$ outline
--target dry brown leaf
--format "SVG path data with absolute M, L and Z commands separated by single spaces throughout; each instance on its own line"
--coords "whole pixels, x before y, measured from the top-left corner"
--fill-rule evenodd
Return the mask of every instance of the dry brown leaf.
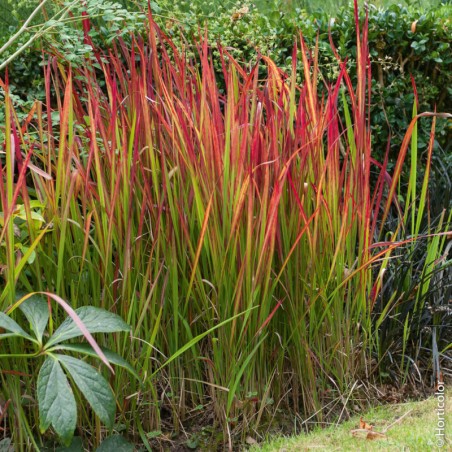
M 366 439 L 369 440 L 376 440 L 387 439 L 387 437 L 385 434 L 374 431 L 369 431 L 367 434 Z
M 241 8 L 232 14 L 232 20 L 235 21 L 239 20 L 240 19 L 249 12 L 249 7 L 246 6 Z
M 370 432 L 373 428 L 373 426 L 365 421 L 364 421 L 362 417 L 361 416 L 360 421 L 359 428 L 365 430 L 369 430 Z
M 351 432 L 352 436 L 363 439 L 370 440 L 387 439 L 387 436 L 383 433 L 378 432 L 376 431 L 370 430 L 367 428 L 360 428 L 358 429 L 351 430 Z M 365 424 L 369 427 L 369 424 L 366 424 L 363 420 L 359 422 Z
M 351 432 L 352 436 L 362 438 L 362 439 L 366 438 L 367 434 L 370 431 L 363 429 L 352 429 Z
M 411 32 L 414 33 L 416 32 L 416 26 L 418 21 L 416 20 L 417 21 L 413 21 L 411 25 Z

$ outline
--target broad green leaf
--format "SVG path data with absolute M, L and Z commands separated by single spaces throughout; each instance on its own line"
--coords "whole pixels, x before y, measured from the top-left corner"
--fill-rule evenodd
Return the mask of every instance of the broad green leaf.
M 109 333 L 123 331 L 130 331 L 130 326 L 117 315 L 100 308 L 88 306 L 76 309 L 75 311 L 86 328 L 91 333 Z M 67 317 L 46 344 L 46 348 L 69 339 L 77 337 L 82 335 L 82 332 L 72 319 L 73 318 Z
M 20 243 L 16 243 L 15 245 L 15 249 L 20 251 L 23 255 L 28 254 L 29 256 L 27 259 L 27 263 L 32 264 L 34 261 L 36 257 L 36 252 L 33 250 L 30 251 L 30 247 L 24 246 L 24 245 Z
M 113 426 L 115 414 L 115 399 L 112 391 L 109 385 L 102 375 L 98 372 L 90 365 L 80 360 L 67 355 L 55 355 L 70 374 L 79 389 L 85 397 L 101 421 L 110 428 Z
M 46 431 L 51 424 L 55 431 L 61 438 L 65 445 L 69 445 L 73 436 L 76 425 L 76 418 L 77 416 L 75 399 L 72 390 L 66 377 L 58 361 L 54 357 L 49 356 L 44 363 L 39 372 L 37 383 L 37 391 L 40 419 L 40 428 L 41 432 Z
M 33 293 L 26 295 L 17 301 L 10 309 L 10 312 L 17 308 L 28 298 L 36 294 L 43 294 L 57 302 L 66 312 L 70 317 L 76 325 L 86 339 L 96 352 L 104 364 L 114 373 L 113 369 L 100 348 L 86 327 L 77 314 L 74 310 L 67 302 L 57 295 L 49 292 L 37 292 Z M 47 343 L 44 348 L 45 350 L 47 347 Z
M 10 317 L 2 312 L 0 312 L 0 328 L 2 328 L 8 332 L 13 333 L 13 334 L 35 342 L 33 337 L 31 336 L 27 333 Z
M 43 334 L 48 322 L 49 318 L 49 311 L 47 303 L 43 298 L 37 295 L 34 295 L 26 300 L 18 307 L 24 314 L 29 322 L 34 333 L 38 341 L 41 343 Z
M 104 440 L 96 450 L 96 452 L 109 452 L 113 451 L 118 452 L 132 452 L 135 450 L 133 445 L 126 440 L 122 435 L 112 435 Z
M 121 367 L 125 369 L 130 373 L 136 378 L 140 381 L 140 378 L 133 367 L 124 359 L 116 353 L 108 349 L 101 347 L 101 349 L 104 354 L 109 362 L 113 364 Z M 99 359 L 99 357 L 95 350 L 88 344 L 65 344 L 53 347 L 52 350 L 63 350 L 75 352 L 85 354 Z
M 34 211 L 31 211 L 31 218 L 32 222 L 31 223 L 34 229 L 40 229 L 42 224 L 44 224 L 45 220 L 42 215 Z M 28 222 L 30 218 L 29 217 L 23 205 L 22 204 L 20 211 L 16 211 L 14 216 L 15 216 L 27 222 Z

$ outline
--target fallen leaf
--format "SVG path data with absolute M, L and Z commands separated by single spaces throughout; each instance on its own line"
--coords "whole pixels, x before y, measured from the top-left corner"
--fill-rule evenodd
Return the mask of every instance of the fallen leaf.
M 373 428 L 374 427 L 366 422 L 366 420 L 365 422 L 361 416 L 360 421 L 359 428 L 362 429 L 371 431 Z
M 249 12 L 249 7 L 243 7 L 241 8 L 232 14 L 232 20 L 235 21 L 239 20 L 240 19 Z
M 351 432 L 352 436 L 363 439 L 372 440 L 382 439 L 386 439 L 387 437 L 385 434 L 378 432 L 366 429 L 353 429 L 355 430 L 351 430 Z
M 367 434 L 366 439 L 369 440 L 376 440 L 387 439 L 387 437 L 385 434 L 374 431 L 369 431 Z

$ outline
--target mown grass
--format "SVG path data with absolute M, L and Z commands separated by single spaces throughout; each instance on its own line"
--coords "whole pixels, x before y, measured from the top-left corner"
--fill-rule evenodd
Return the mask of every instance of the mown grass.
M 272 418 L 279 407 L 324 419 L 326 402 L 351 396 L 357 380 L 372 377 L 390 348 L 379 335 L 380 327 L 390 314 L 400 323 L 399 300 L 384 290 L 384 272 L 399 247 L 425 243 L 427 257 L 415 270 L 423 275 L 416 290 L 414 312 L 404 319 L 401 349 L 397 351 L 398 375 L 406 376 L 416 369 L 406 355 L 410 328 L 419 328 L 433 274 L 442 268 L 450 214 L 444 211 L 437 222 L 421 226 L 420 219 L 427 208 L 429 167 L 433 148 L 435 113 L 414 114 L 392 175 L 388 173 L 386 163 L 372 159 L 367 24 L 357 30 L 357 86 L 352 86 L 345 64 L 338 61 L 340 76 L 335 83 L 322 86 L 316 53 L 307 49 L 303 41 L 293 51 L 293 75 L 289 78 L 266 56 L 259 61 L 266 67 L 266 77 L 261 80 L 258 66 L 243 68 L 222 48 L 225 93 L 218 90 L 207 40 L 200 40 L 195 60 L 180 52 L 149 16 L 149 36 L 120 40 L 108 54 L 94 47 L 97 62 L 74 70 L 51 58 L 45 69 L 47 103 L 37 103 L 24 122 L 19 121 L 8 98 L 8 79 L 1 83 L 6 95 L 5 153 L 0 190 L 2 205 L 1 258 L 6 263 L 0 305 L 3 311 L 14 302 L 16 290 L 54 292 L 75 306 L 93 305 L 119 313 L 133 328 L 129 338 L 98 339 L 131 361 L 142 379 L 137 383 L 120 370 L 110 380 L 117 398 L 117 422 L 130 438 L 151 448 L 204 421 L 213 431 L 223 431 L 222 443 L 228 448 Z M 6 417 L 7 431 L 19 449 L 43 444 L 47 438 L 38 432 L 33 363 L 5 359 L 1 374 L 3 399 L 11 401 Z M 422 192 L 416 192 L 417 166 L 411 164 L 408 191 L 398 182 L 408 153 L 413 163 L 417 154 L 416 123 L 426 116 L 434 119 Z M 107 434 L 89 409 L 83 407 L 78 423 L 91 449 Z M 23 344 L 11 340 L 4 353 L 17 353 Z M 88 17 L 84 19 L 85 41 L 90 44 Z M 304 84 L 296 85 L 296 70 L 303 71 Z M 371 170 L 377 172 L 375 187 L 370 184 Z M 338 102 L 343 103 L 345 115 L 338 116 Z
M 438 422 L 438 400 L 435 396 L 423 401 L 400 403 L 377 407 L 359 416 L 354 417 L 348 421 L 322 429 L 317 428 L 313 432 L 295 437 L 273 439 L 249 450 L 260 450 L 264 452 L 307 451 L 311 450 L 338 451 L 393 451 L 408 450 L 413 451 L 442 450 L 437 446 L 439 437 L 435 436 Z M 452 394 L 450 390 L 445 392 L 446 404 L 444 419 L 446 425 L 443 449 L 448 451 L 452 444 L 452 439 L 449 434 L 452 421 L 452 409 L 450 401 Z M 370 440 L 366 439 L 365 434 L 354 436 L 352 431 L 360 428 L 360 418 L 373 426 L 373 430 L 385 434 L 381 439 Z

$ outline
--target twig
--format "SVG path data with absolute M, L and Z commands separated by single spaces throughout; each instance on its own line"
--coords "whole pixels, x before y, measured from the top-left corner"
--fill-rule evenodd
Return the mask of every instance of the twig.
M 396 424 L 400 422 L 403 418 L 413 411 L 413 409 L 411 409 L 408 411 L 391 424 L 383 430 L 383 433 L 385 433 Z
M 39 11 L 45 4 L 48 0 L 43 0 L 30 15 L 19 30 L 0 48 L 0 54 L 4 52 L 24 31 L 26 31 L 27 27 L 30 22 Z
M 20 54 L 35 41 L 35 40 L 51 30 L 56 27 L 57 23 L 63 19 L 69 11 L 70 11 L 71 7 L 75 5 L 77 0 L 74 0 L 73 2 L 54 15 L 52 19 L 56 22 L 55 24 L 50 26 L 46 27 L 46 24 L 42 25 L 40 29 L 24 44 L 17 50 L 8 58 L 0 64 L 0 70 L 4 69 L 10 62 Z M 0 49 L 0 54 L 10 46 L 19 35 L 28 30 L 27 26 L 30 21 L 37 12 L 42 5 L 48 1 L 44 0 L 33 12 L 18 32 L 10 38 L 6 44 Z

